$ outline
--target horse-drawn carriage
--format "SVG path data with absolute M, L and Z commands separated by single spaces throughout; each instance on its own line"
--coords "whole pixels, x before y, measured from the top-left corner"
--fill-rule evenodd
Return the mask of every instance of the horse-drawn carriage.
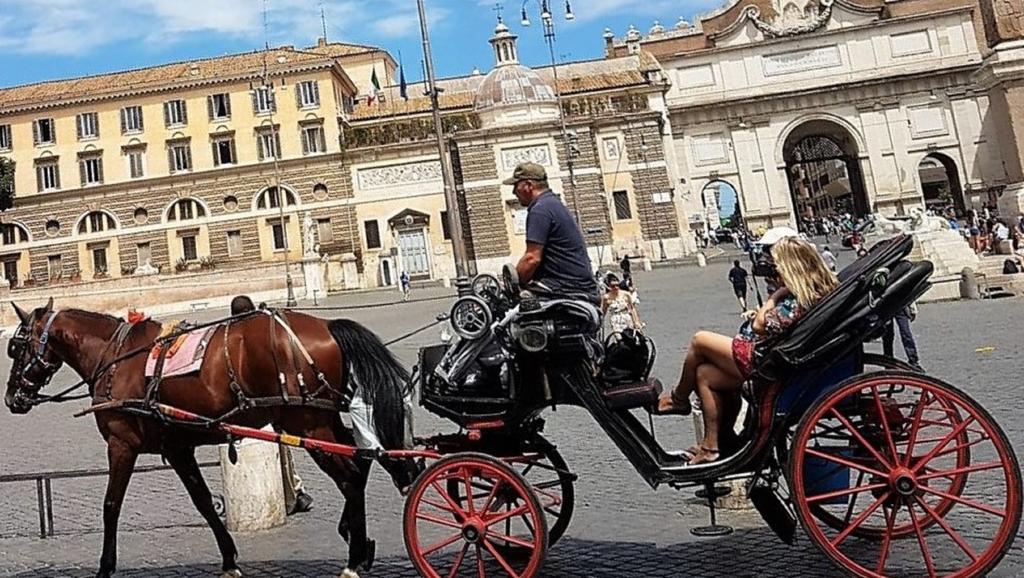
M 1021 515 L 1021 477 L 1015 454 L 1002 430 L 979 404 L 958 389 L 887 358 L 864 353 L 863 347 L 898 311 L 929 289 L 930 262 L 908 263 L 912 240 L 901 236 L 881 243 L 841 274 L 841 284 L 782 337 L 758 347 L 755 375 L 742 390 L 749 407 L 738 442 L 714 462 L 691 466 L 684 456 L 664 450 L 643 420 L 661 393 L 661 384 L 649 376 L 654 354 L 652 343 L 634 343 L 635 358 L 625 366 L 596 335 L 600 322 L 593 307 L 569 296 L 524 299 L 510 268 L 501 280 L 483 275 L 463 289 L 449 316 L 459 340 L 421 350 L 417 373 L 421 406 L 459 425 L 459 432 L 418 438 L 417 449 L 359 450 L 341 434 L 327 441 L 312 434 L 338 430 L 306 429 L 309 438 L 261 431 L 235 419 L 218 419 L 161 403 L 111 405 L 103 409 L 130 411 L 230 437 L 251 437 L 308 448 L 328 474 L 334 472 L 325 454 L 354 462 L 420 458 L 423 469 L 407 489 L 403 532 L 411 561 L 421 576 L 538 576 L 549 547 L 563 536 L 573 515 L 575 476 L 554 445 L 544 438 L 543 410 L 560 404 L 587 410 L 650 487 L 705 487 L 714 518 L 715 482 L 745 479 L 747 494 L 773 531 L 790 544 L 800 523 L 813 543 L 838 566 L 857 576 L 979 576 L 998 565 L 1016 537 Z M 24 314 L 7 402 L 26 403 L 51 376 L 56 357 L 47 352 L 47 336 L 55 314 Z M 339 531 L 361 549 L 350 561 L 350 571 L 367 564 L 365 526 L 357 537 L 348 504 Z M 226 570 L 235 571 L 233 543 L 227 548 L 218 532 Z M 350 337 L 337 340 L 342 349 L 360 347 Z M 274 424 L 294 433 L 288 420 Z M 340 388 L 320 374 L 327 389 Z

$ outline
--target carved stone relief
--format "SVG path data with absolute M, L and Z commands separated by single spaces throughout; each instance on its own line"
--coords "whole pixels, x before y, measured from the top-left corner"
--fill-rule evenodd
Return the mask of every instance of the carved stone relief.
M 501 150 L 502 165 L 505 171 L 510 172 L 514 170 L 517 165 L 526 162 L 532 162 L 544 166 L 552 166 L 552 161 L 550 151 L 548 145 L 539 145 L 534 146 L 506 149 Z
M 374 190 L 396 186 L 411 185 L 428 182 L 442 181 L 440 161 L 425 161 L 423 162 L 399 164 L 358 170 L 357 179 L 361 190 Z

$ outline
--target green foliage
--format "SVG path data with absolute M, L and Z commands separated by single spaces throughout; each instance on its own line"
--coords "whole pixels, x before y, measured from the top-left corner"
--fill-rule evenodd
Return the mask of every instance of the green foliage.
M 15 194 L 14 189 L 14 163 L 8 159 L 0 157 L 0 213 L 12 208 Z

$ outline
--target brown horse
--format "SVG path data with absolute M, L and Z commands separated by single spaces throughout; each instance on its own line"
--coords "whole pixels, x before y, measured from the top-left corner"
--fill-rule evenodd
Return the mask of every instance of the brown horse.
M 365 400 L 372 403 L 375 432 L 385 448 L 403 448 L 405 420 L 403 399 L 409 386 L 408 373 L 372 332 L 351 320 L 328 321 L 289 311 L 282 315 L 329 385 L 319 388 L 317 375 L 282 326 L 266 313 L 257 313 L 215 329 L 198 374 L 163 379 L 157 391 L 158 401 L 213 419 L 238 408 L 240 398 L 284 399 L 284 391 L 291 404 L 252 408 L 234 415 L 228 422 L 258 428 L 269 424 L 289 434 L 354 445 L 354 434 L 344 424 L 338 411 L 324 408 L 341 407 L 356 383 Z M 78 310 L 54 311 L 52 298 L 46 306 L 28 313 L 14 305 L 21 323 L 7 350 L 13 364 L 4 401 L 14 414 L 23 414 L 45 399 L 39 392 L 65 363 L 87 382 L 94 405 L 115 400 L 141 400 L 147 395 L 146 351 L 161 334 L 161 324 L 150 320 L 130 325 L 115 317 Z M 215 511 L 210 492 L 195 459 L 196 446 L 225 443 L 225 436 L 210 431 L 173 427 L 151 418 L 114 410 L 96 412 L 95 419 L 108 448 L 109 476 L 104 504 L 104 543 L 97 577 L 106 578 L 115 573 L 117 526 L 122 503 L 139 454 L 160 454 L 179 476 L 196 508 L 212 529 L 223 559 L 223 576 L 240 577 L 235 543 Z M 356 570 L 373 564 L 374 544 L 366 536 L 365 486 L 372 460 L 309 452 L 318 466 L 331 477 L 346 499 L 337 531 L 349 545 L 349 560 L 343 576 L 357 576 Z M 415 471 L 412 462 L 382 462 L 400 488 L 408 486 Z M 316 393 L 318 408 L 300 404 L 304 389 L 309 397 Z M 144 352 L 119 361 L 104 371 L 104 366 L 133 351 Z

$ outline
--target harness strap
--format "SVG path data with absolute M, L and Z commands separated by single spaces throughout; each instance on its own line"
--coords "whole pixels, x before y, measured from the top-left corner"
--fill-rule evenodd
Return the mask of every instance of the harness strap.
M 293 350 L 297 349 L 310 367 L 317 379 L 319 387 L 316 391 L 312 393 L 312 397 L 318 397 L 321 392 L 325 389 L 332 391 L 340 396 L 345 397 L 343 393 L 332 387 L 326 378 L 325 374 L 321 371 L 303 344 L 301 340 L 290 326 L 285 317 L 276 311 L 273 314 L 273 319 L 285 330 L 289 337 Z M 301 369 L 296 363 L 296 370 L 301 391 L 304 399 L 309 398 Z

